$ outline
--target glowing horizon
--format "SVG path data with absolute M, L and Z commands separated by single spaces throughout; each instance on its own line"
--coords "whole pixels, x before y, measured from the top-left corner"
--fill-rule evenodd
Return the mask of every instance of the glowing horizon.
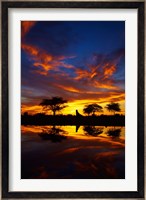
M 42 99 L 47 99 L 56 96 L 62 97 L 64 99 L 68 100 L 67 107 L 60 112 L 65 115 L 70 114 L 75 115 L 76 109 L 82 114 L 83 109 L 86 104 L 96 103 L 102 106 L 105 114 L 112 114 L 105 109 L 105 105 L 112 102 L 119 103 L 121 110 L 120 114 L 125 114 L 125 22 L 121 21 L 70 21 L 21 21 L 21 51 L 22 85 L 21 100 L 22 104 L 21 113 L 28 112 L 29 114 L 42 113 L 42 107 L 39 105 Z
M 89 104 L 96 103 L 98 102 L 95 100 L 87 101 L 89 100 L 85 101 L 81 100 L 80 101 L 68 102 L 66 105 L 68 106 L 62 110 L 61 111 L 56 113 L 57 114 L 69 115 L 68 114 L 74 115 L 76 114 L 76 110 L 78 110 L 80 114 L 83 114 L 84 116 L 83 110 L 84 106 Z M 27 114 L 33 114 L 42 113 L 51 114 L 52 116 L 52 111 L 48 111 L 48 112 L 43 111 L 43 110 L 42 106 L 38 105 L 22 105 L 22 113 L 27 112 L 29 113 Z M 103 107 L 103 112 L 99 113 L 95 113 L 98 115 L 102 114 L 111 115 L 112 113 L 113 112 L 109 112 L 105 107 L 107 103 L 101 103 L 103 104 L 98 104 Z M 121 111 L 120 110 L 119 114 L 125 114 L 125 107 L 124 100 L 121 101 L 117 103 L 121 104 L 120 105 Z

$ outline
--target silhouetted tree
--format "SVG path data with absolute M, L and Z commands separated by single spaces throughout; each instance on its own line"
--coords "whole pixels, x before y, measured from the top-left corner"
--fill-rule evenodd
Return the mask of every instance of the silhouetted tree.
M 28 112 L 24 112 L 23 116 L 28 117 L 29 116 Z
M 94 109 L 93 110 L 93 114 L 95 114 L 97 112 L 103 112 L 103 109 L 100 105 L 96 104 L 92 104 L 92 105 Z
M 51 110 L 52 111 L 54 116 L 55 116 L 56 112 L 61 110 L 65 108 L 66 107 L 68 106 L 63 104 L 67 103 L 67 100 L 65 100 L 61 97 L 53 97 L 49 99 L 43 99 L 41 103 L 40 104 L 43 108 L 45 111 Z
M 105 108 L 110 112 L 113 112 L 115 115 L 115 112 L 120 112 L 121 111 L 119 103 L 115 103 L 111 102 L 113 103 L 107 104 Z
M 95 103 L 96 104 L 92 104 L 86 105 L 84 109 L 83 110 L 84 114 L 88 114 L 88 117 L 90 114 L 94 114 L 93 115 L 97 112 L 103 112 L 103 108 L 99 105 Z
M 88 115 L 89 116 L 92 112 L 92 107 L 90 105 L 86 105 L 84 109 L 83 108 L 83 113 Z

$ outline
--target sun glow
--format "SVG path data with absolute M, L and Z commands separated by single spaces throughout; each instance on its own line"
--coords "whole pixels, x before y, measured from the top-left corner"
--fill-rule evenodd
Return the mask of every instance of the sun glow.
M 61 114 L 66 115 L 70 114 L 72 115 L 76 115 L 76 111 L 77 109 L 80 114 L 83 114 L 83 109 L 85 105 L 96 103 L 103 107 L 103 113 L 98 113 L 100 114 L 104 114 L 108 115 L 112 114 L 111 112 L 107 111 L 107 109 L 105 107 L 107 103 L 109 103 L 110 102 L 99 103 L 95 100 L 90 100 L 91 99 L 87 100 L 77 100 L 70 102 L 67 103 L 67 107 L 62 110 L 56 114 Z M 23 105 L 22 108 L 22 114 L 26 112 L 28 112 L 30 114 L 45 113 L 45 112 L 42 107 L 43 106 L 35 105 Z M 125 104 L 124 100 L 122 100 L 118 102 L 120 105 L 121 110 L 120 114 L 125 114 Z M 47 114 L 52 114 L 52 112 L 51 111 L 47 111 Z
M 86 105 L 95 103 L 101 105 L 104 112 L 97 114 L 112 114 L 105 109 L 106 104 L 113 102 L 119 103 L 121 110 L 120 114 L 125 114 L 125 93 L 124 89 L 125 85 L 125 72 L 124 74 L 125 61 L 124 34 L 123 37 L 123 45 L 113 47 L 118 41 L 118 35 L 125 32 L 119 31 L 117 33 L 117 37 L 113 37 L 113 31 L 105 39 L 104 34 L 98 35 L 101 37 L 97 37 L 100 29 L 105 33 L 104 29 L 107 26 L 101 26 L 100 22 L 94 22 L 94 26 L 89 22 L 85 22 L 88 24 L 86 32 L 84 32 L 84 22 L 70 22 L 69 24 L 65 22 L 61 23 L 52 22 L 22 21 L 21 24 L 21 31 L 22 41 L 21 45 L 22 53 L 22 80 L 23 78 L 22 87 L 22 114 L 26 112 L 30 114 L 45 113 L 45 112 L 39 104 L 43 98 L 50 98 L 54 96 L 62 97 L 63 99 L 68 100 L 67 107 L 55 113 L 57 114 L 70 115 L 75 115 L 77 109 L 80 114 L 83 114 L 83 110 Z M 106 39 L 111 40 L 112 37 L 114 42 L 113 42 L 107 54 L 106 49 Z M 101 53 L 99 48 L 96 52 L 96 41 L 102 40 Z M 124 22 L 117 22 L 120 24 L 120 30 L 124 30 Z M 77 43 L 71 40 L 78 35 L 79 37 Z M 88 35 L 87 41 L 82 41 L 82 36 L 86 37 Z M 52 111 L 47 111 L 46 114 L 52 114 Z M 74 35 L 74 30 L 75 28 L 78 34 Z M 72 29 L 68 29 L 68 26 L 75 27 Z M 117 23 L 113 22 L 115 28 Z M 88 49 L 90 51 L 84 51 L 84 49 Z M 95 28 L 99 26 L 99 30 Z M 27 76 L 23 76 L 23 74 L 27 74 Z M 96 31 L 96 34 L 91 34 Z M 53 38 L 51 40 L 47 38 Z

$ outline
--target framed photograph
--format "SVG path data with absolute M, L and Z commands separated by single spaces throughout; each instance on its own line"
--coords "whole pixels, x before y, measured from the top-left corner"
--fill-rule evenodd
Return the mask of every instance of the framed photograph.
M 2 6 L 2 198 L 85 198 L 144 198 L 144 2 L 98 2 L 94 1 L 84 2 L 50 2 L 27 1 L 23 2 L 3 1 Z

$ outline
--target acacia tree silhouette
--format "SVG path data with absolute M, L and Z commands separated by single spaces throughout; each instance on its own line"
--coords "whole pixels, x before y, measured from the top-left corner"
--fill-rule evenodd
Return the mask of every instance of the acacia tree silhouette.
M 92 112 L 92 107 L 90 105 L 86 105 L 84 109 L 83 108 L 83 113 L 88 115 L 89 116 Z
M 90 114 L 95 115 L 96 112 L 103 112 L 103 109 L 100 105 L 96 104 L 89 104 L 88 106 L 87 104 L 83 110 L 84 114 L 88 114 L 89 117 Z
M 53 97 L 49 99 L 43 99 L 41 103 L 39 104 L 44 108 L 42 109 L 46 111 L 50 110 L 52 111 L 54 116 L 56 115 L 56 112 L 61 110 L 65 108 L 66 107 L 68 106 L 64 104 L 68 103 L 67 102 L 67 100 L 65 100 L 61 97 Z
M 115 103 L 111 102 L 113 103 L 107 104 L 105 108 L 110 112 L 113 112 L 115 115 L 115 112 L 120 112 L 121 111 L 119 103 Z

